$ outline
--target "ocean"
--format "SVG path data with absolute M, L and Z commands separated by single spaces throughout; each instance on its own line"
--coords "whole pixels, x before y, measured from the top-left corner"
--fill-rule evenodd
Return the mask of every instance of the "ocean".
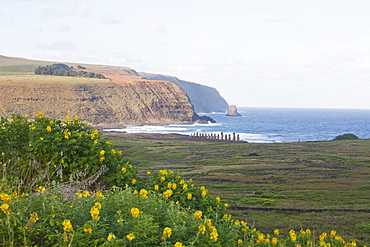
M 348 133 L 352 133 L 362 139 L 366 139 L 370 138 L 370 110 L 364 109 L 314 109 L 282 108 L 275 108 L 239 107 L 238 112 L 243 116 L 237 117 L 226 116 L 226 113 L 207 113 L 198 115 L 206 115 L 211 117 L 218 123 L 210 124 L 174 125 L 152 126 L 129 126 L 123 129 L 106 129 L 103 131 L 120 131 L 130 133 L 161 133 L 163 134 L 174 133 L 186 135 L 191 135 L 195 133 L 220 134 L 222 131 L 225 135 L 234 133 L 239 134 L 241 140 L 253 143 L 299 142 L 300 141 L 324 141 L 333 140 L 336 136 Z

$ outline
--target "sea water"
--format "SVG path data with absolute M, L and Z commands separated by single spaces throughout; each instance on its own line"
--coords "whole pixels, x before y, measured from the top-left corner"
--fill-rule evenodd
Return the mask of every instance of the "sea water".
M 226 113 L 216 113 L 198 114 L 212 117 L 218 123 L 183 125 L 143 126 L 128 126 L 122 129 L 107 129 L 103 131 L 120 131 L 128 133 L 174 133 L 186 135 L 191 135 L 195 133 L 220 134 L 220 133 L 229 134 L 235 133 L 239 135 L 241 140 L 256 143 L 290 142 L 309 141 L 320 141 L 333 140 L 336 136 L 348 133 L 352 133 L 362 139 L 366 139 L 370 138 L 370 110 L 364 109 L 309 109 L 287 108 L 254 108 L 242 107 L 237 109 L 241 116 L 226 116 Z

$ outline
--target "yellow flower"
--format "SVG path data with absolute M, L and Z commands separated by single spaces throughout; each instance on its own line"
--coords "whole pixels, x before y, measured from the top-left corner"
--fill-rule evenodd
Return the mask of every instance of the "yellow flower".
M 154 185 L 154 190 L 157 191 L 159 190 L 159 186 L 158 185 Z
M 290 238 L 292 242 L 296 241 L 297 236 L 296 235 L 295 231 L 294 230 L 290 230 L 289 234 L 290 236 Z
M 46 189 L 45 187 L 41 186 L 40 186 L 36 189 L 37 191 L 38 192 L 44 193 Z
M 172 189 L 175 190 L 176 190 L 177 186 L 177 184 L 175 183 L 172 184 Z
M 147 196 L 148 192 L 148 191 L 144 189 L 141 189 L 139 193 L 141 198 L 148 198 L 148 194 Z
M 82 195 L 84 197 L 89 197 L 90 195 L 91 194 L 87 191 L 84 191 Z
M 91 209 L 90 212 L 90 216 L 91 214 L 92 219 L 96 219 L 99 220 L 100 218 L 99 213 L 100 215 L 100 212 L 98 208 L 94 205 Z
M 139 216 L 140 212 L 141 211 L 137 208 L 131 208 L 131 211 L 130 209 L 132 216 L 133 217 L 135 218 Z
M 221 199 L 220 197 L 216 197 L 215 199 L 216 203 L 219 203 Z
M 165 229 L 164 227 L 163 234 L 162 232 L 163 237 L 167 238 L 171 238 L 170 237 L 172 233 L 172 229 L 168 227 L 166 227 Z
M 76 193 L 75 195 L 79 197 L 83 197 L 83 194 L 81 193 Z
M 30 216 L 30 221 L 34 222 L 35 223 L 38 219 L 39 221 L 38 214 L 37 213 L 31 213 Z
M 159 172 L 163 175 L 167 175 L 168 173 L 168 171 L 166 170 L 160 170 Z
M 278 239 L 274 237 L 274 239 L 273 237 L 271 243 L 273 244 L 277 244 L 278 243 Z
M 112 241 L 111 240 L 116 238 L 116 236 L 114 234 L 110 233 L 109 234 L 107 238 L 108 241 Z
M 172 187 L 172 183 L 170 181 L 167 185 L 167 188 L 171 189 Z
M 69 115 L 66 115 L 65 117 L 68 121 L 71 117 Z
M 126 235 L 126 238 L 130 241 L 131 241 L 135 238 L 134 234 L 130 233 L 131 234 Z
M 12 200 L 12 196 L 5 193 L 1 193 L 0 196 L 0 200 L 2 200 L 4 202 L 10 202 Z
M 76 114 L 74 117 L 74 120 L 78 120 L 79 118 Z
M 6 204 L 2 204 L 0 207 L 0 208 L 3 212 L 4 214 L 9 215 L 10 215 L 10 209 L 8 212 L 9 206 L 9 205 L 5 203 Z
M 25 118 L 29 117 L 29 114 L 25 114 L 24 116 Z
M 231 219 L 231 215 L 228 214 L 224 214 L 222 218 L 222 219 L 226 220 L 230 220 Z
M 137 181 L 136 179 L 132 179 L 131 182 L 132 185 L 135 185 Z
M 332 230 L 330 233 L 331 237 L 335 237 L 337 233 L 335 230 Z
M 190 200 L 192 199 L 192 194 L 190 193 L 187 194 L 187 199 Z
M 210 219 L 205 219 L 204 221 L 205 225 L 209 228 L 212 228 L 212 220 Z
M 188 186 L 187 184 L 183 184 L 182 187 L 183 190 L 187 190 Z
M 121 170 L 123 173 L 127 172 L 127 169 L 124 167 L 123 166 Z
M 210 239 L 212 240 L 213 239 L 215 241 L 219 240 L 218 239 L 219 234 L 218 233 L 216 227 L 213 226 L 212 232 L 210 234 Z
M 204 225 L 199 225 L 198 228 L 198 233 L 205 234 L 206 228 L 206 226 Z
M 46 129 L 47 132 L 51 132 L 52 130 L 53 129 L 49 126 L 47 126 Z
M 242 239 L 238 239 L 237 243 L 240 244 L 243 242 Z
M 149 171 L 146 172 L 147 176 L 151 176 L 153 174 Z
M 277 229 L 275 229 L 274 232 L 275 235 L 279 235 L 280 233 L 281 232 Z
M 167 178 L 163 176 L 160 178 L 160 182 L 164 182 L 166 179 Z
M 99 159 L 100 161 L 104 161 L 105 159 L 104 155 L 103 157 L 100 157 Z
M 196 211 L 194 214 L 196 220 L 201 220 L 202 218 L 202 211 Z
M 97 201 L 94 205 L 94 207 L 95 207 L 100 210 L 102 207 L 102 205 L 98 202 Z
M 65 220 L 62 222 L 63 228 L 63 230 L 67 232 L 72 232 L 73 230 L 72 224 L 71 224 L 70 220 Z
M 41 140 L 44 140 L 44 138 L 42 137 L 38 138 Z
M 106 199 L 106 197 L 104 196 L 102 192 L 98 191 L 95 193 L 98 198 L 102 199 Z
M 183 244 L 180 242 L 176 242 L 174 245 L 174 247 L 183 247 Z
M 321 241 L 325 240 L 326 236 L 327 238 L 327 233 L 323 232 L 325 233 L 322 233 L 319 237 L 320 242 Z
M 35 130 L 37 128 L 34 126 L 30 128 L 32 129 L 30 130 Z
M 90 236 L 92 233 L 93 229 L 92 228 L 88 226 L 89 227 L 86 227 L 82 230 L 85 232 L 89 234 Z
M 37 116 L 41 118 L 42 116 L 43 118 L 43 112 L 39 111 L 41 112 L 38 112 Z
M 104 155 L 105 154 L 105 150 L 101 150 L 100 153 L 100 155 Z
M 2 127 L 0 128 L 4 130 L 7 128 L 4 126 Z
M 204 199 L 205 198 L 207 194 L 208 190 L 207 189 L 203 189 L 205 190 L 202 190 L 201 195 Z
M 164 199 L 168 199 L 171 195 L 172 197 L 173 191 L 169 189 L 167 190 L 164 192 L 163 192 L 162 196 Z

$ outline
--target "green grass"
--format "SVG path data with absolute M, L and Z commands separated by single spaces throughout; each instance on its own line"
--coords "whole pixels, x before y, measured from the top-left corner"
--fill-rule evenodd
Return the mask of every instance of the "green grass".
M 29 84 L 31 83 L 42 84 L 46 83 L 49 84 L 82 84 L 95 83 L 93 84 L 100 83 L 110 83 L 109 79 L 88 78 L 82 77 L 71 77 L 63 76 L 41 75 L 35 75 L 31 73 L 23 73 L 3 74 L 0 73 L 0 85 L 6 85 Z
M 369 209 L 370 199 L 368 191 L 370 187 L 369 179 L 370 173 L 370 140 L 337 141 L 333 142 L 313 142 L 261 144 L 198 140 L 183 136 L 175 135 L 135 134 L 105 134 L 106 139 L 113 141 L 136 166 L 143 171 L 150 170 L 170 169 L 179 171 L 197 184 L 206 186 L 209 190 L 210 194 L 219 195 L 232 206 L 250 207 L 251 209 L 242 211 L 238 210 L 231 211 L 235 217 L 254 223 L 257 228 L 269 232 L 276 228 L 284 230 L 306 228 L 314 229 L 318 233 L 335 229 L 341 235 L 349 239 L 359 239 L 360 241 L 370 243 L 370 237 L 364 233 L 355 232 L 355 228 L 370 221 L 370 214 L 361 212 L 336 212 L 308 213 L 273 211 L 263 211 L 253 210 L 253 207 L 296 209 Z M 255 191 L 262 191 L 262 194 L 256 195 Z

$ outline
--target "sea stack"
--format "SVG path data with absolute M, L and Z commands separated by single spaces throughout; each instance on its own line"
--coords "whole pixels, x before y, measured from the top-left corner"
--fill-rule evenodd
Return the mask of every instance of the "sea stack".
M 237 111 L 237 109 L 235 105 L 230 105 L 228 108 L 228 110 L 226 116 L 241 116 Z

